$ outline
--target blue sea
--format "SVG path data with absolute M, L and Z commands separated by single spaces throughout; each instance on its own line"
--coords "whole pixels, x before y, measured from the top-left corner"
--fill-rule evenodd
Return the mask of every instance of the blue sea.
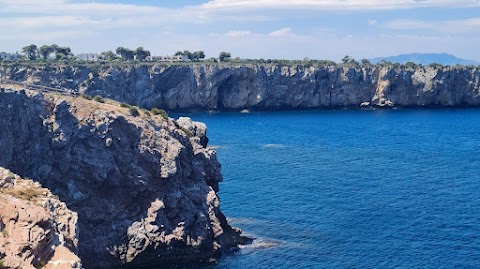
M 216 146 L 224 177 L 220 187 L 221 208 L 233 226 L 242 228 L 245 234 L 256 238 L 253 245 L 244 247 L 239 253 L 224 258 L 217 264 L 201 267 L 206 269 L 279 268 L 480 268 L 480 109 L 444 109 L 436 110 L 320 111 L 193 114 L 182 115 L 207 124 L 211 146 Z

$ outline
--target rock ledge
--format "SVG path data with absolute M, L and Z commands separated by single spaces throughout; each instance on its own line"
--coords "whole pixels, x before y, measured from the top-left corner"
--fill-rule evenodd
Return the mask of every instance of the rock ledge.
M 77 214 L 69 210 L 66 205 L 50 192 L 39 184 L 27 179 L 23 179 L 6 169 L 0 167 L 0 199 L 2 203 L 0 210 L 0 259 L 4 268 L 32 269 L 41 267 L 47 269 L 58 269 L 81 268 L 81 262 L 77 255 L 78 251 L 77 246 Z

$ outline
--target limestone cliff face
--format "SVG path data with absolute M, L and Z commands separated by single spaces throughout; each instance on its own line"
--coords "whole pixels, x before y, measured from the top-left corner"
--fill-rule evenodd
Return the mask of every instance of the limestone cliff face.
M 53 269 L 81 268 L 80 260 L 77 256 L 77 214 L 69 210 L 63 202 L 59 201 L 58 197 L 52 195 L 50 191 L 40 186 L 40 184 L 20 177 L 5 169 L 0 167 L 0 198 L 1 202 L 0 211 L 0 256 L 1 268 L 32 269 L 38 268 Z
M 86 268 L 135 268 L 173 262 L 194 262 L 208 260 L 237 247 L 242 240 L 240 231 L 230 227 L 221 211 L 217 194 L 218 182 L 222 180 L 219 164 L 214 151 L 206 146 L 205 126 L 185 119 L 178 123 L 171 119 L 147 114 L 141 111 L 138 117 L 130 116 L 129 110 L 112 101 L 101 103 L 78 98 L 3 89 L 0 94 L 0 164 L 20 175 L 39 182 L 66 203 L 69 208 L 78 214 L 79 235 L 78 240 L 79 256 Z
M 95 67 L 77 66 L 34 68 L 19 66 L 3 66 L 0 71 L 3 76 L 15 80 L 61 87 L 74 88 L 91 95 L 99 95 L 148 108 L 158 107 L 173 111 L 200 110 L 240 110 L 244 109 L 267 110 L 325 108 L 372 106 L 453 106 L 480 105 L 480 68 L 446 68 L 419 67 L 415 68 L 371 67 L 346 67 L 324 66 L 316 67 L 268 65 L 223 66 L 209 65 L 172 66 L 152 65 L 137 66 L 132 64 L 121 67 L 99 66 Z

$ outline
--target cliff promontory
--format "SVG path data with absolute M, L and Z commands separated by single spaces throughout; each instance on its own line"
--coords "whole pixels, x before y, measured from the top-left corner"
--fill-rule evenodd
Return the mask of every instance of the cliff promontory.
M 222 177 L 215 152 L 207 146 L 205 125 L 186 119 L 177 122 L 170 118 L 154 115 L 141 110 L 137 113 L 109 100 L 103 103 L 78 97 L 65 96 L 14 89 L 0 89 L 0 165 L 25 178 L 30 178 L 48 189 L 78 215 L 78 237 L 68 246 L 78 245 L 78 254 L 85 268 L 135 268 L 170 263 L 184 263 L 206 261 L 217 257 L 225 251 L 235 250 L 242 241 L 239 230 L 230 227 L 221 211 L 217 190 Z M 52 217 L 46 213 L 33 221 L 44 230 L 51 229 L 44 222 Z M 5 223 L 9 234 L 15 233 L 9 224 Z M 0 253 L 5 250 L 0 244 Z M 43 240 L 38 236 L 37 244 Z
M 476 67 L 441 67 L 419 66 L 414 67 L 398 66 L 313 66 L 266 64 L 253 65 L 238 65 L 237 64 L 213 65 L 194 64 L 190 65 L 120 64 L 109 65 L 104 64 L 34 67 L 19 65 L 5 65 L 0 68 L 0 73 L 3 78 L 48 86 L 71 88 L 90 95 L 98 95 L 147 108 L 159 107 L 170 111 L 213 110 L 274 110 L 358 107 L 362 106 L 383 107 L 399 106 L 410 107 L 441 106 L 480 106 L 480 69 Z

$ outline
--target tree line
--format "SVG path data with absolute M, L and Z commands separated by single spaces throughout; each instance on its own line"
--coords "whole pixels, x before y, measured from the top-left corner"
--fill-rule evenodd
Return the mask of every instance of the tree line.
M 62 47 L 55 44 L 49 45 L 43 45 L 39 47 L 33 44 L 32 45 L 26 46 L 21 49 L 26 58 L 33 61 L 39 59 L 39 58 L 44 59 L 50 59 L 54 54 L 54 59 L 59 60 L 68 59 L 74 56 L 69 47 Z
M 126 61 L 131 60 L 135 60 L 144 61 L 151 55 L 150 51 L 142 49 L 144 48 L 140 47 L 135 50 L 131 50 L 127 48 L 122 47 L 118 47 L 115 52 L 111 51 L 102 52 L 101 55 L 104 60 L 113 60 L 120 59 Z M 202 50 L 191 52 L 188 49 L 183 51 L 177 51 L 173 56 L 184 56 L 186 60 L 193 61 L 203 61 L 206 57 L 205 53 Z M 219 61 L 222 62 L 226 61 L 231 58 L 231 54 L 227 52 L 221 52 L 219 56 Z
M 49 59 L 64 60 L 73 58 L 74 56 L 69 47 L 62 47 L 55 44 L 38 46 L 34 44 L 22 47 L 22 52 L 26 59 L 33 61 L 42 59 L 45 60 Z M 100 59 L 107 61 L 116 61 L 114 60 L 131 61 L 135 60 L 140 61 L 147 61 L 151 55 L 150 51 L 143 48 L 144 47 L 139 47 L 134 50 L 123 47 L 117 47 L 115 51 L 109 50 L 100 53 Z M 205 59 L 206 55 L 202 50 L 191 52 L 188 49 L 183 51 L 177 51 L 173 56 L 184 56 L 187 61 L 201 61 Z M 219 55 L 218 60 L 222 62 L 228 61 L 231 57 L 231 53 L 222 51 Z
M 217 58 L 212 58 L 206 59 L 206 55 L 202 50 L 191 52 L 187 49 L 182 51 L 177 51 L 173 56 L 183 56 L 186 61 L 196 62 L 203 61 L 207 63 L 228 62 L 240 64 L 268 64 L 291 65 L 335 66 L 338 65 L 335 61 L 327 60 L 318 60 L 306 58 L 302 60 L 266 59 L 245 59 L 237 57 L 233 59 L 229 52 L 222 51 Z M 76 59 L 69 47 L 63 47 L 55 44 L 38 46 L 33 44 L 28 46 L 22 47 L 23 58 L 31 61 L 52 59 L 57 60 L 65 60 Z M 141 46 L 134 50 L 123 47 L 119 47 L 114 51 L 110 50 L 100 53 L 100 59 L 107 62 L 116 61 L 147 61 L 151 55 L 150 51 L 146 50 Z M 374 64 L 367 59 L 362 59 L 358 61 L 351 56 L 347 55 L 341 59 L 341 65 L 346 66 L 381 67 L 385 67 L 389 66 L 395 68 L 399 68 L 403 67 L 410 68 L 415 68 L 422 65 L 410 62 L 404 64 L 394 63 L 384 60 Z M 429 67 L 442 68 L 442 64 L 432 63 Z M 462 67 L 458 65 L 455 67 Z

